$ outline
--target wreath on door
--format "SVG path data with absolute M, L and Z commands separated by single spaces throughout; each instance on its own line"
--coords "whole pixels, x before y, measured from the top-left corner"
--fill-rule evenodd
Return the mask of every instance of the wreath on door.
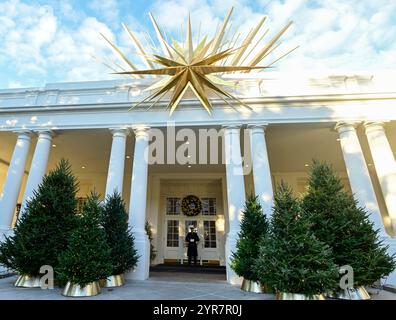
M 202 209 L 202 204 L 200 199 L 196 196 L 192 195 L 185 196 L 182 200 L 181 208 L 183 213 L 187 216 L 195 216 L 201 213 Z

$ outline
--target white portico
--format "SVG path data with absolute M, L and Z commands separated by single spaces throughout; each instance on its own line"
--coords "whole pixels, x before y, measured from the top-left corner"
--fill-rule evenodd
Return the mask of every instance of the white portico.
M 290 75 L 275 74 L 267 76 L 249 74 L 245 79 L 228 77 L 235 83 L 235 94 L 253 109 L 232 108 L 221 100 L 213 99 L 213 114 L 209 115 L 194 98 L 183 100 L 171 117 L 162 103 L 150 109 L 143 105 L 128 112 L 132 102 L 141 101 L 150 80 L 88 82 L 49 84 L 42 88 L 0 90 L 0 229 L 3 234 L 11 231 L 19 205 L 23 207 L 47 171 L 54 167 L 61 157 L 69 159 L 80 184 L 79 196 L 83 199 L 90 190 L 96 189 L 103 197 L 117 190 L 122 194 L 129 210 L 129 221 L 135 236 L 135 242 L 141 259 L 131 278 L 143 280 L 149 278 L 149 241 L 144 228 L 147 221 L 151 224 L 157 256 L 151 263 L 162 263 L 169 260 L 182 261 L 186 258 L 182 243 L 188 225 L 195 225 L 201 238 L 199 257 L 202 263 L 214 263 L 226 266 L 228 282 L 235 283 L 240 281 L 229 267 L 229 259 L 234 250 L 244 203 L 246 196 L 253 192 L 258 195 L 266 214 L 270 215 L 274 185 L 282 179 L 290 183 L 297 193 L 303 192 L 310 161 L 314 158 L 329 161 L 342 178 L 346 188 L 354 193 L 360 204 L 366 206 L 375 225 L 392 252 L 396 252 L 394 236 L 396 231 L 395 190 L 396 165 L 394 156 L 396 148 L 396 87 L 392 87 L 396 74 L 384 78 L 380 75 L 302 77 L 294 80 Z M 197 196 L 203 204 L 202 213 L 193 217 L 186 217 L 180 210 L 180 201 L 189 194 Z M 219 133 L 218 139 L 211 140 L 207 150 L 190 148 L 200 136 L 209 130 Z M 163 133 L 163 141 L 155 139 L 155 144 L 164 146 L 164 155 L 149 148 L 154 130 Z M 392 274 L 387 281 L 396 285 L 396 275 Z M 183 162 L 178 161 L 178 152 L 185 154 Z M 152 160 L 164 158 L 163 164 Z M 216 155 L 226 160 L 216 159 Z

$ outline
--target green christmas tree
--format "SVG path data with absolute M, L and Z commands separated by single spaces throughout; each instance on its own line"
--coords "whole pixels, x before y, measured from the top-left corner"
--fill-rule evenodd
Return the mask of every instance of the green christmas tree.
M 82 213 L 79 217 L 77 226 L 71 234 L 67 249 L 60 255 L 59 260 L 58 272 L 61 280 L 65 282 L 69 281 L 74 284 L 77 284 L 83 287 L 90 283 L 110 276 L 112 272 L 112 267 L 110 253 L 111 252 L 106 240 L 106 234 L 101 224 L 103 217 L 103 209 L 100 204 L 99 198 L 97 194 L 91 193 L 83 206 Z
M 332 259 L 331 249 L 325 244 L 317 239 L 311 231 L 311 224 L 307 216 L 303 214 L 300 204 L 297 199 L 293 196 L 292 191 L 286 184 L 282 183 L 276 189 L 274 200 L 274 206 L 273 213 L 270 225 L 269 235 L 261 241 L 259 256 L 255 263 L 255 268 L 260 282 L 269 286 L 272 290 L 282 292 L 304 294 L 310 296 L 323 293 L 334 287 L 337 282 L 338 270 Z
M 108 197 L 104 208 L 103 225 L 106 235 L 107 243 L 110 249 L 110 260 L 113 268 L 111 274 L 116 275 L 124 273 L 132 269 L 138 261 L 137 252 L 134 248 L 134 238 L 129 229 L 128 222 L 128 215 L 125 209 L 125 205 L 119 193 L 115 192 L 114 194 Z
M 244 213 L 241 225 L 241 229 L 236 247 L 237 251 L 233 253 L 231 265 L 232 269 L 240 276 L 241 276 L 247 280 L 257 281 L 258 279 L 257 275 L 253 267 L 254 263 L 258 256 L 259 252 L 259 241 L 267 234 L 268 228 L 268 223 L 257 197 L 252 195 L 246 200 Z
M 68 161 L 62 159 L 56 168 L 48 173 L 44 178 L 42 182 L 34 193 L 33 198 L 29 201 L 22 215 L 18 220 L 14 231 L 14 235 L 6 238 L 4 242 L 0 245 L 0 263 L 6 267 L 16 271 L 22 275 L 39 276 L 40 267 L 44 265 L 49 265 L 56 269 L 58 262 L 58 256 L 67 246 L 69 236 L 76 224 L 76 208 L 77 204 L 76 195 L 78 188 L 77 180 L 73 175 Z
M 145 229 L 145 230 L 149 239 L 150 245 L 150 261 L 153 261 L 156 257 L 157 252 L 153 244 L 153 236 L 151 226 L 149 222 L 147 221 L 146 220 Z
M 335 262 L 338 266 L 350 265 L 354 272 L 354 287 L 370 285 L 392 272 L 395 267 L 395 258 L 387 254 L 387 248 L 379 239 L 379 230 L 375 230 L 373 224 L 369 219 L 369 213 L 358 205 L 354 197 L 344 190 L 341 180 L 335 175 L 331 165 L 314 160 L 310 174 L 307 192 L 303 199 L 302 206 L 309 216 L 313 224 L 313 230 L 317 238 L 329 245 L 332 249 Z M 340 290 L 338 286 L 333 290 Z

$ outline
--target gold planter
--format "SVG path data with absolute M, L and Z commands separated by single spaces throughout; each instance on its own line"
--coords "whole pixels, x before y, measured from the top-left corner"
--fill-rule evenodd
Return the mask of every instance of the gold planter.
M 351 288 L 327 295 L 331 298 L 339 299 L 344 300 L 370 300 L 371 298 L 369 294 L 366 289 L 362 286 L 355 288 Z
M 41 287 L 40 282 L 40 277 L 36 276 L 24 275 L 20 275 L 16 281 L 14 285 L 17 287 L 32 288 L 39 288 Z
M 266 287 L 262 285 L 258 282 L 250 280 L 245 279 L 244 278 L 241 286 L 241 290 L 248 292 L 261 293 L 268 293 L 268 291 Z
M 276 295 L 276 300 L 325 300 L 325 299 L 324 295 L 320 294 L 310 296 L 303 294 L 292 293 L 278 292 Z
M 106 279 L 101 279 L 100 282 L 100 286 L 106 288 L 123 286 L 125 283 L 125 281 L 124 274 L 120 274 L 118 275 L 114 275 L 110 276 Z
M 99 283 L 100 282 L 96 281 L 88 284 L 84 287 L 82 287 L 79 285 L 68 282 L 67 283 L 62 293 L 62 295 L 70 297 L 86 297 L 98 295 L 100 292 L 100 288 Z

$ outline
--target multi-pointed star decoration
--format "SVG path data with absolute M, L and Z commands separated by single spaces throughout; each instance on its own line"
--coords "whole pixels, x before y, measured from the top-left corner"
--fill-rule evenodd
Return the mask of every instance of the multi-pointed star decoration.
M 264 23 L 265 17 L 261 19 L 258 25 L 252 29 L 243 42 L 235 48 L 236 41 L 231 45 L 231 41 L 225 42 L 224 37 L 228 22 L 232 13 L 231 9 L 220 29 L 210 41 L 206 35 L 194 49 L 190 18 L 188 15 L 185 43 L 180 44 L 172 38 L 172 45 L 166 41 L 154 17 L 150 15 L 163 54 L 152 53 L 148 56 L 135 35 L 124 25 L 125 30 L 148 69 L 138 70 L 132 62 L 113 44 L 103 35 L 117 55 L 126 63 L 130 70 L 126 70 L 118 65 L 113 69 L 114 73 L 123 75 L 140 76 L 148 75 L 157 76 L 167 76 L 145 89 L 153 92 L 142 101 L 131 108 L 135 107 L 145 102 L 152 102 L 150 108 L 161 100 L 167 93 L 172 92 L 168 105 L 171 115 L 174 111 L 185 93 L 190 88 L 210 115 L 212 109 L 212 105 L 208 97 L 208 93 L 213 92 L 228 104 L 235 109 L 234 105 L 229 102 L 233 100 L 239 105 L 250 108 L 242 101 L 221 88 L 228 83 L 219 77 L 212 75 L 218 73 L 241 72 L 249 72 L 254 69 L 262 69 L 269 68 L 277 61 L 298 47 L 291 50 L 271 63 L 264 66 L 257 66 L 263 59 L 277 47 L 276 42 L 292 23 L 289 23 L 268 42 L 265 46 L 261 48 L 247 65 L 238 65 L 246 50 L 249 46 L 253 47 L 243 59 L 244 62 L 262 40 L 262 38 L 253 46 L 251 42 Z M 224 65 L 231 58 L 230 65 Z M 222 49 L 228 44 L 228 49 Z

